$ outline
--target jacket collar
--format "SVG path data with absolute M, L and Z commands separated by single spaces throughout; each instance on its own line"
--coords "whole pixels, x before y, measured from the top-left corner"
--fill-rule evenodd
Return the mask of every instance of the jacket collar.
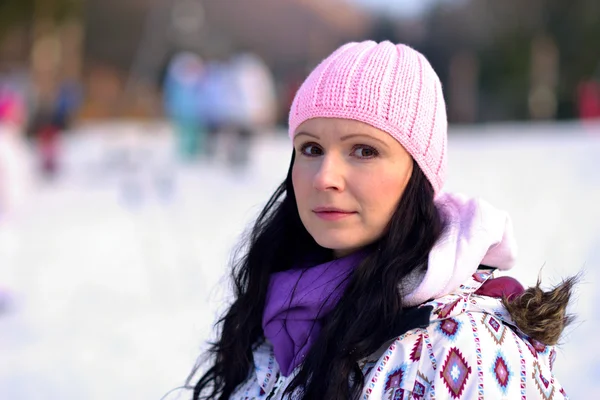
M 504 277 L 495 277 L 495 268 L 481 267 L 458 288 L 451 293 L 436 299 L 432 299 L 418 306 L 406 308 L 390 333 L 390 341 L 414 329 L 424 328 L 437 321 L 455 317 L 467 311 L 483 312 L 492 315 L 507 324 L 515 326 L 514 322 L 504 307 L 501 300 L 503 295 L 509 297 L 521 293 L 524 289 L 514 278 Z M 255 347 L 254 354 L 255 371 L 259 385 L 266 393 L 270 392 L 280 375 L 271 344 L 266 340 Z M 387 347 L 385 343 L 383 347 Z

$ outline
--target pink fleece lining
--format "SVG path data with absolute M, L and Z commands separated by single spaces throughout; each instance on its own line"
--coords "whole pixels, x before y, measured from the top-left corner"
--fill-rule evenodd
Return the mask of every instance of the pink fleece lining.
M 503 271 L 511 269 L 514 265 L 517 253 L 517 249 L 510 218 L 506 212 L 496 209 L 484 200 L 469 198 L 463 195 L 450 193 L 443 193 L 436 199 L 436 204 L 445 221 L 445 229 L 441 237 L 430 252 L 427 271 L 421 281 L 412 289 L 407 288 L 408 294 L 404 296 L 404 302 L 406 306 L 415 306 L 434 298 L 438 298 L 453 292 L 475 272 L 481 264 L 497 268 Z

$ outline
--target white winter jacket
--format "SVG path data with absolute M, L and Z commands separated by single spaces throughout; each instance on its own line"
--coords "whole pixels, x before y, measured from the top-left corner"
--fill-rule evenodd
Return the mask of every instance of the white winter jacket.
M 491 270 L 480 269 L 454 292 L 416 307 L 419 317 L 414 318 L 412 327 L 383 345 L 380 350 L 360 362 L 365 379 L 360 399 L 432 400 L 459 399 L 527 399 L 560 400 L 567 399 L 565 392 L 554 376 L 552 370 L 557 350 L 529 338 L 516 327 L 499 299 L 476 293 L 487 280 L 494 278 Z M 238 386 L 231 399 L 238 400 L 284 400 L 283 393 L 295 374 L 285 377 L 281 375 L 270 343 L 266 340 L 254 350 L 254 367 L 245 382 Z

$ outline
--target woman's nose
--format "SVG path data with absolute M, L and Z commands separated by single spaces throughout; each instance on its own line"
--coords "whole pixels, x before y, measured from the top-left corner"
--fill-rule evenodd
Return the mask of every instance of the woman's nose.
M 343 191 L 345 186 L 344 171 L 343 163 L 337 156 L 328 154 L 329 155 L 323 156 L 321 161 L 314 177 L 313 186 L 316 190 L 323 191 L 332 190 L 339 191 Z

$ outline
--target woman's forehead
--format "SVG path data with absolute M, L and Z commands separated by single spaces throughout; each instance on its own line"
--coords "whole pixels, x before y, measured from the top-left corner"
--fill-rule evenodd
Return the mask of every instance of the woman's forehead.
M 372 136 L 380 140 L 389 139 L 389 135 L 386 133 L 372 126 L 362 122 L 348 119 L 332 118 L 314 118 L 304 122 L 295 130 L 295 136 L 302 134 L 307 134 L 321 138 L 342 137 L 346 135 L 357 134 Z

